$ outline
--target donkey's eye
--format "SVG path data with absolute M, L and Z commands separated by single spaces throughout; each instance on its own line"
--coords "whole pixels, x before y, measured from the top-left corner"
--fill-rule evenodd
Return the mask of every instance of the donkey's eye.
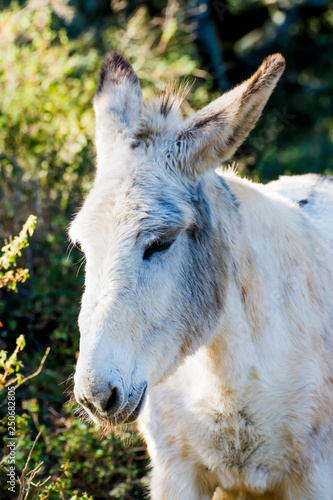
M 174 241 L 175 240 L 155 240 L 152 244 L 147 247 L 145 251 L 143 256 L 143 260 L 149 260 L 150 257 L 154 254 L 159 252 L 163 252 L 170 248 L 170 247 Z

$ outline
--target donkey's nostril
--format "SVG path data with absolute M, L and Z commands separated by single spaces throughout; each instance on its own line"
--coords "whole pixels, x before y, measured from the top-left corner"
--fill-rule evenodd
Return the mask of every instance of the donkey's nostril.
M 115 410 L 116 407 L 118 402 L 118 392 L 117 387 L 113 387 L 111 390 L 111 394 L 106 403 L 105 410 L 108 413 L 110 413 Z
M 95 386 L 89 385 L 87 381 L 85 388 L 77 384 L 74 389 L 75 395 L 77 402 L 85 408 L 88 412 L 97 417 L 99 416 L 104 418 L 113 416 L 118 411 L 122 404 L 123 399 L 121 387 L 118 387 L 110 382 L 96 383 Z

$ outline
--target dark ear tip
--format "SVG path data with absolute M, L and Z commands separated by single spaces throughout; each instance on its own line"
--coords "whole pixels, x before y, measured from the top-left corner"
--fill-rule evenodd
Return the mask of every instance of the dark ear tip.
M 263 63 L 264 66 L 265 64 L 265 69 L 270 71 L 271 72 L 275 72 L 278 74 L 282 74 L 283 70 L 284 72 L 285 66 L 286 64 L 285 59 L 280 53 L 276 53 L 276 54 L 271 55 L 266 58 Z
M 124 77 L 128 72 L 129 74 L 134 73 L 134 71 L 130 63 L 120 54 L 115 51 L 111 50 L 113 51 L 108 52 L 104 60 L 103 65 L 110 71 L 114 70 L 115 71 L 119 70 L 124 73 Z
M 105 57 L 100 73 L 97 87 L 96 94 L 97 95 L 101 93 L 105 84 L 107 81 L 112 82 L 118 85 L 125 80 L 131 80 L 133 84 L 139 83 L 137 77 L 130 63 L 121 55 L 114 51 L 110 51 Z

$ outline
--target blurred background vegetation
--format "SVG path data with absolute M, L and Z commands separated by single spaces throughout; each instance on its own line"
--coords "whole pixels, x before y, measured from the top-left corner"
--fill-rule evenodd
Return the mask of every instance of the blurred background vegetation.
M 16 391 L 18 444 L 16 468 L 21 481 L 21 499 L 144 499 L 149 463 L 143 443 L 132 428 L 124 428 L 117 434 L 102 434 L 93 426 L 76 418 L 71 404 L 66 402 L 66 380 L 74 370 L 78 347 L 77 315 L 84 278 L 80 252 L 75 247 L 69 255 L 66 227 L 92 184 L 94 168 L 94 123 L 92 99 L 101 62 L 106 52 L 115 49 L 129 59 L 140 79 L 146 98 L 172 80 L 189 81 L 193 84 L 183 111 L 188 115 L 251 74 L 268 54 L 279 51 L 287 58 L 287 69 L 256 128 L 235 157 L 240 174 L 265 182 L 282 175 L 312 172 L 333 174 L 333 3 L 327 0 L 154 0 L 141 2 L 135 0 L 32 0 L 27 3 L 0 1 L 0 246 L 10 243 L 30 214 L 37 216 L 37 226 L 28 246 L 16 255 L 20 272 L 29 269 L 30 277 L 25 283 L 17 283 L 17 294 L 4 281 L 0 293 L 0 410 L 3 458 L 8 452 L 6 445 L 6 386 L 14 380 L 18 387 Z M 11 498 L 6 485 L 5 460 L 0 473 L 0 500 Z M 40 430 L 39 435 L 27 464 L 28 455 Z

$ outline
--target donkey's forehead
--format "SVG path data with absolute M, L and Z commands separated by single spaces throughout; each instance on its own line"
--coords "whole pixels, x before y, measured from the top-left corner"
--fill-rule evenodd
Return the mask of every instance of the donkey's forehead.
M 134 168 L 125 169 L 122 175 L 106 177 L 95 183 L 84 204 L 71 225 L 70 236 L 72 240 L 81 242 L 91 238 L 93 234 L 98 235 L 102 232 L 115 233 L 124 237 L 135 237 L 148 233 L 157 233 L 164 234 L 187 227 L 193 223 L 194 217 L 191 187 L 184 184 L 173 174 L 164 170 L 156 163 L 147 160 Z

